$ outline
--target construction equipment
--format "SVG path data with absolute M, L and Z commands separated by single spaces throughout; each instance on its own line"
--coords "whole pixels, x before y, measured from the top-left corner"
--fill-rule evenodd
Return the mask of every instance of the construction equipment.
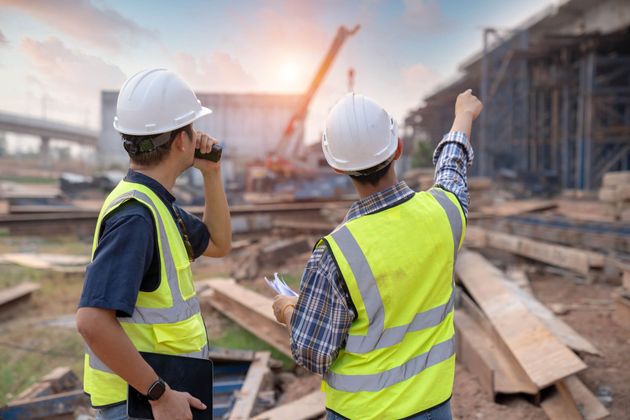
M 339 50 L 347 38 L 353 35 L 360 29 L 360 25 L 356 25 L 353 29 L 349 29 L 344 26 L 339 27 L 336 35 L 326 55 L 298 106 L 289 120 L 277 145 L 268 155 L 265 160 L 252 162 L 248 167 L 246 177 L 246 200 L 251 201 L 257 201 L 261 198 L 260 193 L 265 193 L 266 197 L 282 182 L 297 178 L 312 178 L 318 175 L 317 168 L 306 164 L 300 150 L 302 143 L 298 135 L 302 132 L 307 111 L 312 99 L 322 82 Z

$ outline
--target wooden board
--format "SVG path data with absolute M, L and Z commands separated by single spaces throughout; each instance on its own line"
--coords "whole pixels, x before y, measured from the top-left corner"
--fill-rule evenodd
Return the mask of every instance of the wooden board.
M 68 367 L 57 367 L 34 384 L 19 394 L 13 401 L 23 400 L 27 400 L 72 390 L 78 387 L 79 383 L 79 380 L 75 373 Z
M 481 211 L 482 213 L 500 217 L 503 217 L 532 212 L 546 210 L 554 208 L 558 205 L 553 200 L 523 200 L 521 201 L 511 201 L 495 204 L 491 206 L 482 207 Z
M 547 329 L 505 285 L 504 274 L 479 254 L 469 251 L 461 251 L 456 266 L 456 273 L 472 296 L 486 315 L 499 335 L 533 383 L 540 389 L 548 386 L 561 379 L 585 369 L 587 365 Z
M 6 289 L 0 291 L 0 318 L 9 317 L 17 311 L 22 305 L 30 300 L 33 293 L 40 289 L 40 285 L 35 283 L 25 282 L 16 286 Z
M 236 394 L 236 400 L 230 413 L 229 420 L 245 420 L 249 419 L 252 410 L 255 404 L 257 396 L 264 378 L 269 371 L 268 365 L 270 358 L 270 352 L 257 352 L 256 357 L 250 366 L 242 387 Z
M 456 310 L 454 316 L 457 350 L 456 348 L 457 361 L 463 364 L 470 372 L 474 374 L 487 394 L 494 398 L 496 393 L 495 378 L 496 367 L 493 362 L 495 350 L 492 341 L 474 321 L 464 313 Z
M 470 343 L 476 345 L 478 349 L 486 348 L 487 352 L 479 350 L 480 355 L 489 370 L 493 370 L 493 390 L 492 395 L 500 394 L 510 394 L 523 393 L 533 395 L 538 395 L 538 388 L 529 378 L 526 373 L 512 354 L 481 309 L 477 306 L 469 296 L 464 293 L 461 296 L 461 310 L 456 311 L 464 316 L 461 321 L 455 316 L 456 328 L 458 324 L 462 327 L 470 328 Z M 476 373 L 480 368 L 473 367 L 470 372 Z M 472 321 L 466 325 L 461 325 L 468 320 Z M 463 335 L 467 333 L 462 331 Z
M 573 375 L 563 380 L 563 381 L 576 404 L 578 410 L 585 420 L 599 420 L 608 417 L 610 413 L 594 394 L 584 385 L 576 375 Z
M 592 343 L 582 336 L 562 320 L 556 317 L 554 313 L 532 295 L 524 291 L 513 283 L 507 282 L 506 286 L 510 289 L 527 308 L 532 313 L 537 316 L 550 331 L 566 345 L 574 350 L 591 354 L 601 356 L 600 352 Z
M 560 381 L 553 386 L 549 391 L 549 393 L 541 403 L 541 407 L 550 420 L 582 420 L 582 416 L 578 410 L 575 401 L 564 382 Z
M 620 185 L 626 185 L 630 184 L 630 171 L 619 171 L 617 172 L 609 172 L 605 173 L 603 177 L 602 184 L 605 187 L 614 187 Z
M 287 328 L 276 322 L 273 312 L 271 299 L 238 285 L 234 280 L 221 279 L 210 282 L 210 290 L 200 293 L 200 300 L 209 301 L 212 306 L 252 333 L 262 340 L 270 344 L 289 357 L 292 357 Z
M 85 271 L 85 267 L 89 262 L 91 258 L 80 255 L 52 254 L 26 253 L 7 253 L 0 256 L 4 263 L 11 263 L 25 267 L 30 268 L 63 272 L 68 273 L 81 273 Z
M 591 272 L 591 268 L 600 268 L 604 266 L 606 258 L 605 255 L 590 251 L 573 248 L 561 245 L 552 244 L 523 237 L 499 232 L 486 231 L 487 247 L 504 251 L 519 255 L 572 271 L 583 275 L 587 275 Z
M 294 420 L 304 420 L 322 416 L 325 411 L 325 394 L 320 391 L 316 391 L 292 402 L 280 406 L 255 416 L 252 420 L 285 420 L 289 419 Z

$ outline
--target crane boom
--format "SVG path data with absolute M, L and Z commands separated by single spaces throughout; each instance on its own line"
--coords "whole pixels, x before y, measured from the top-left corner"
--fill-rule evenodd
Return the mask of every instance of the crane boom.
M 347 38 L 355 34 L 360 29 L 360 25 L 356 25 L 353 29 L 349 29 L 344 26 L 339 27 L 336 35 L 327 53 L 319 67 L 308 89 L 303 96 L 295 112 L 291 117 L 283 133 L 282 137 L 274 151 L 274 155 L 279 155 L 285 150 L 294 133 L 296 125 L 303 121 L 311 101 L 315 93 L 321 84 L 333 61 L 341 47 Z

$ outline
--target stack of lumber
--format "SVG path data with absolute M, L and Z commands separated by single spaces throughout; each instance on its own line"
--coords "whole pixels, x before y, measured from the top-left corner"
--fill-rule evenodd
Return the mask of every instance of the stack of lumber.
M 508 281 L 505 274 L 476 252 L 462 251 L 458 258 L 456 269 L 457 276 L 470 295 L 463 293 L 460 308 L 456 310 L 455 320 L 458 339 L 458 360 L 466 365 L 493 398 L 498 394 L 528 394 L 541 403 L 543 409 L 550 419 L 598 419 L 606 417 L 609 413 L 599 401 L 580 380 L 576 374 L 587 368 L 586 364 L 571 350 L 570 346 L 582 352 L 598 354 L 598 349 L 566 325 L 559 327 L 551 312 L 542 310 L 543 305 L 525 292 L 515 290 L 515 286 Z
M 588 279 L 593 279 L 600 276 L 603 268 L 606 263 L 606 256 L 600 253 L 535 240 L 519 236 L 487 230 L 472 226 L 467 228 L 466 244 L 476 248 L 490 248 L 518 255 L 550 265 L 562 268 L 582 276 Z
M 486 177 L 468 177 L 468 186 L 470 197 L 470 201 L 472 209 L 476 210 L 493 204 L 495 196 L 495 192 L 493 188 L 493 184 L 491 179 Z
M 602 185 L 598 195 L 600 201 L 607 203 L 616 219 L 621 221 L 630 223 L 630 170 L 623 172 L 609 172 L 604 175 Z
M 0 409 L 0 418 L 7 420 L 46 418 L 72 414 L 80 406 L 88 406 L 87 397 L 81 388 L 79 380 L 72 370 L 66 367 L 59 367 L 52 371 L 22 393 L 15 399 Z
M 24 305 L 30 301 L 32 294 L 40 289 L 40 285 L 35 283 L 28 282 L 24 282 L 15 286 L 0 290 L 0 319 L 7 318 L 19 312 Z

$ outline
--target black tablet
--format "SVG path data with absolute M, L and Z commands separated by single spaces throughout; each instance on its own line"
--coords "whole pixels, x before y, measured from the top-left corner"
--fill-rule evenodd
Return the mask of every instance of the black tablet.
M 183 392 L 187 392 L 200 400 L 208 407 L 204 410 L 198 410 L 191 407 L 194 420 L 212 420 L 213 368 L 211 360 L 152 353 L 140 352 L 142 356 L 155 371 L 172 389 Z M 127 411 L 129 417 L 144 419 L 153 419 L 150 403 L 144 395 L 128 385 Z

